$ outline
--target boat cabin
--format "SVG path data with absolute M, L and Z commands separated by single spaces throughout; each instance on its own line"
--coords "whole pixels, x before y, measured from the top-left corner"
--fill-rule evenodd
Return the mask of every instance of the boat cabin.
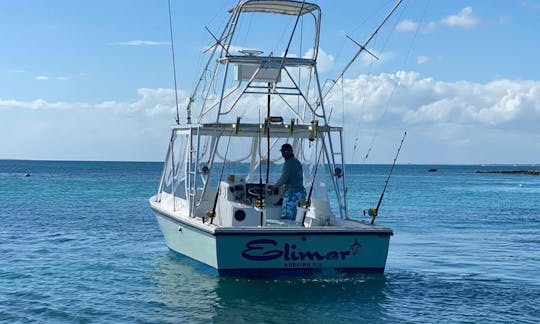
M 326 155 L 324 137 L 341 136 L 341 127 L 320 127 L 315 124 L 305 125 L 285 124 L 281 122 L 257 124 L 243 124 L 239 122 L 232 124 L 221 123 L 178 126 L 174 127 L 157 198 L 163 207 L 175 211 L 188 211 L 189 216 L 223 227 L 266 226 L 320 226 L 326 224 L 333 215 L 329 200 L 329 191 L 333 194 L 341 192 L 339 182 L 342 178 L 343 165 L 330 170 L 326 161 L 330 157 Z M 298 208 L 296 221 L 286 222 L 281 220 L 281 201 L 283 197 L 283 189 L 277 188 L 271 191 L 269 187 L 280 177 L 283 163 L 279 149 L 283 143 L 289 143 L 293 146 L 295 157 L 302 163 L 304 184 L 308 197 Z M 334 180 L 327 184 L 328 179 Z

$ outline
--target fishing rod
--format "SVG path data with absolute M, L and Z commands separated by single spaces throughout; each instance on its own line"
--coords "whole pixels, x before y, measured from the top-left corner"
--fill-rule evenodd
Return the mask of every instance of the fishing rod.
M 262 180 L 262 160 L 261 137 L 261 131 L 259 127 L 258 134 L 258 138 L 259 172 L 259 178 L 258 193 L 258 197 L 254 203 L 254 207 L 260 209 L 260 226 L 263 226 L 264 215 L 263 208 L 265 207 L 265 203 L 263 198 L 263 194 L 264 188 Z M 267 120 L 266 118 L 264 127 L 265 127 L 264 131 L 267 131 L 266 127 L 268 127 Z M 259 124 L 261 119 L 260 114 L 260 109 L 259 112 Z M 267 157 L 269 160 L 269 155 Z M 266 149 L 269 151 L 269 148 Z M 267 181 L 268 183 L 268 178 Z
M 267 114 L 265 122 L 265 126 L 267 142 L 267 148 L 266 179 L 266 183 L 270 182 L 269 181 L 270 167 L 270 126 L 271 104 L 271 83 L 268 83 L 267 107 Z
M 303 207 L 308 208 L 306 207 L 310 207 L 311 203 L 311 199 L 316 178 L 316 176 L 322 155 L 324 149 L 321 142 L 321 147 L 315 168 L 313 176 L 313 178 L 309 192 L 307 197 L 303 204 Z M 302 227 L 306 227 L 305 226 L 304 224 L 307 213 L 307 209 L 306 209 L 303 215 L 301 225 L 302 223 Z
M 217 203 L 220 192 L 221 183 L 224 172 L 224 170 L 228 153 L 230 141 L 232 137 L 232 131 L 229 135 L 229 136 L 224 157 L 219 179 L 216 192 L 214 199 L 212 210 L 208 211 L 206 215 L 210 218 L 210 224 L 213 224 L 213 221 L 216 215 L 216 211 Z M 203 224 L 204 222 L 204 217 L 203 219 Z
M 379 58 L 366 48 L 379 31 L 398 8 L 404 0 L 399 0 L 385 17 L 382 21 L 374 31 L 363 44 L 358 43 L 348 36 L 347 37 L 357 45 L 359 49 L 353 56 L 340 73 L 332 82 L 330 86 L 323 95 L 319 97 L 315 103 L 315 109 L 316 109 L 332 90 L 339 80 L 342 80 L 344 75 L 361 53 L 365 51 L 377 59 Z M 370 215 L 371 216 L 373 212 L 376 215 L 373 217 L 372 224 L 377 213 L 383 198 L 390 175 L 387 180 L 382 194 L 380 198 L 376 209 L 369 209 Z M 309 204 L 309 200 L 311 196 L 313 189 L 313 183 L 312 183 L 309 194 L 306 204 Z M 304 226 L 304 222 L 307 212 L 305 212 L 302 221 L 302 226 Z M 314 172 L 316 174 L 320 158 L 317 161 L 316 168 Z M 399 148 L 400 149 L 404 139 L 405 135 L 404 135 Z M 397 154 L 392 169 L 392 171 L 397 158 Z M 346 200 L 346 196 L 344 199 Z M 399 155 L 399 149 L 398 152 Z
M 376 208 L 372 208 L 368 209 L 368 215 L 372 217 L 371 224 L 374 224 L 374 221 L 378 214 L 378 211 L 380 207 L 391 176 L 393 171 L 403 143 L 406 135 L 406 131 L 405 131 L 399 146 L 395 157 L 391 168 L 387 178 L 382 192 L 377 204 Z M 365 214 L 365 209 L 364 211 L 364 216 Z
M 323 142 L 324 142 L 324 135 L 321 139 L 321 146 L 318 157 L 316 161 L 315 168 L 309 192 L 307 197 L 301 205 L 306 208 L 311 206 L 311 199 L 318 169 L 323 153 L 325 149 Z M 318 136 L 318 126 L 317 128 L 318 123 L 314 120 L 312 121 L 313 137 Z M 307 214 L 307 210 L 305 210 L 302 219 L 302 227 L 305 227 L 304 223 Z M 332 108 L 329 114 L 328 121 L 332 118 L 333 108 Z

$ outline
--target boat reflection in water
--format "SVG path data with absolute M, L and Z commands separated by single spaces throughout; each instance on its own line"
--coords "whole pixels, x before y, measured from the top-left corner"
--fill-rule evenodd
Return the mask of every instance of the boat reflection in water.
M 149 276 L 154 288 L 149 297 L 150 303 L 157 303 L 158 314 L 162 321 L 169 323 L 173 317 L 178 322 L 273 322 L 293 321 L 312 322 L 316 317 L 316 322 L 345 321 L 355 322 L 360 314 L 366 322 L 383 318 L 388 311 L 384 306 L 388 301 L 385 292 L 388 280 L 384 274 L 362 274 L 329 276 L 317 275 L 306 278 L 279 278 L 265 279 L 233 278 L 213 275 L 201 270 L 198 263 L 178 254 L 167 254 Z

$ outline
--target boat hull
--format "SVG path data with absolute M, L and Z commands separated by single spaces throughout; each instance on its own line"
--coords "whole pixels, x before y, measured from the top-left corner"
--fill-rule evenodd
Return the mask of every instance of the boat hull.
M 218 269 L 216 242 L 215 236 L 207 231 L 198 228 L 186 222 L 181 221 L 164 213 L 154 210 L 159 226 L 169 248 L 174 251 L 209 266 L 214 269 Z
M 220 275 L 241 276 L 260 276 L 297 275 L 319 273 L 379 273 L 384 271 L 387 257 L 390 237 L 392 233 L 391 229 L 378 227 L 370 228 L 339 227 L 327 226 L 306 228 L 298 227 L 274 227 L 214 228 L 183 217 L 175 217 L 166 212 L 154 209 L 161 230 L 170 249 L 208 266 Z

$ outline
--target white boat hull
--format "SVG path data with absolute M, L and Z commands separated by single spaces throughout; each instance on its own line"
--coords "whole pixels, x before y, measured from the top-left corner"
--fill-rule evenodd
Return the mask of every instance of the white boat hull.
M 392 233 L 391 229 L 378 226 L 363 225 L 358 227 L 326 226 L 306 228 L 300 227 L 251 227 L 235 228 L 213 227 L 202 223 L 198 220 L 172 215 L 166 211 L 153 207 L 161 230 L 170 249 L 208 266 L 221 275 L 264 276 L 343 272 L 348 273 L 379 273 L 384 271 L 388 252 L 389 240 Z

